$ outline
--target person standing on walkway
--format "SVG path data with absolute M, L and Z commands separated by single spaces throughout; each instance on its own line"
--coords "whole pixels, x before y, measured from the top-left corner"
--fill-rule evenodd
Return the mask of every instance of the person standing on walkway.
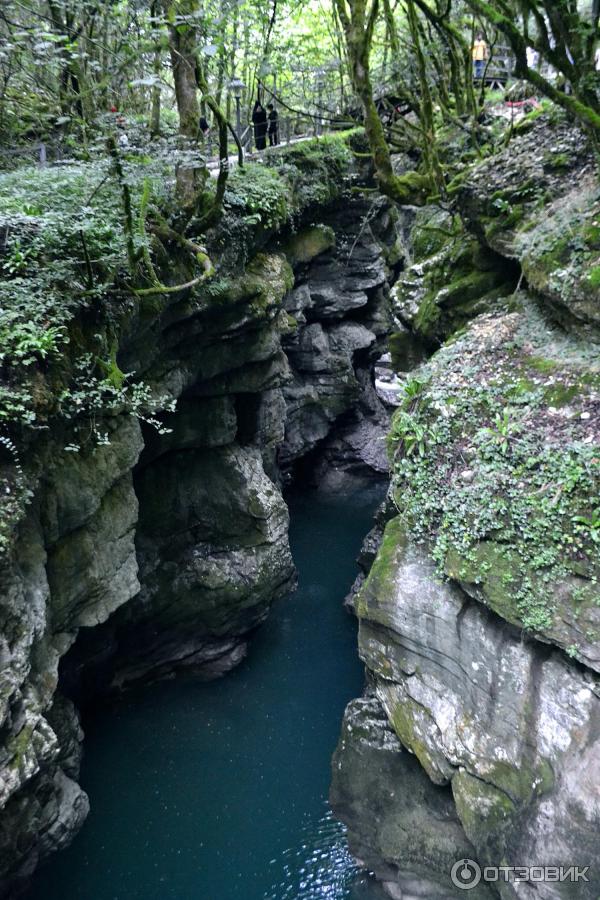
M 488 57 L 488 47 L 486 42 L 484 39 L 483 34 L 479 33 L 472 47 L 472 57 L 474 65 L 474 78 L 480 81 L 483 77 L 485 69 L 485 63 Z
M 202 136 L 206 141 L 210 132 L 210 126 L 208 122 L 206 117 L 202 115 L 199 120 L 199 129 Z
M 255 145 L 257 150 L 264 150 L 266 146 L 267 124 L 267 114 L 259 99 L 257 99 L 252 112 L 252 119 L 254 134 Z
M 272 102 L 267 106 L 268 114 L 268 133 L 270 146 L 274 146 L 279 144 L 279 130 L 278 113 Z

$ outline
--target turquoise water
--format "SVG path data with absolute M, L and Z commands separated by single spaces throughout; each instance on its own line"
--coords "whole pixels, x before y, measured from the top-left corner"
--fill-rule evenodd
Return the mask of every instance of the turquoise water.
M 292 596 L 277 603 L 267 623 L 254 635 L 247 660 L 225 678 L 207 684 L 185 678 L 147 687 L 96 712 L 85 724 L 86 738 L 81 780 L 91 799 L 91 812 L 84 827 L 69 849 L 53 857 L 37 876 L 28 900 L 333 900 L 373 900 L 380 897 L 379 889 L 357 871 L 346 849 L 342 826 L 333 820 L 327 804 L 331 756 L 336 744 L 345 703 L 362 691 L 363 671 L 356 653 L 356 624 L 341 605 L 357 571 L 355 559 L 382 491 L 374 488 L 342 497 L 305 491 L 290 496 L 292 550 L 299 572 L 299 588 Z

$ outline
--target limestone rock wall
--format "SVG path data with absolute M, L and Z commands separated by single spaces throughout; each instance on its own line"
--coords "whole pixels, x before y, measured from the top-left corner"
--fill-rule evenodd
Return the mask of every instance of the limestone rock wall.
M 291 474 L 297 461 L 317 449 L 330 477 L 335 473 L 356 474 L 367 471 L 386 475 L 388 468 L 385 440 L 389 422 L 389 414 L 375 392 L 372 375 L 373 362 L 383 353 L 392 327 L 389 304 L 389 287 L 395 276 L 394 269 L 401 226 L 397 214 L 382 200 L 374 204 L 356 203 L 357 216 L 348 217 L 342 210 L 325 217 L 320 239 L 313 234 L 311 243 L 301 233 L 288 252 L 295 264 L 295 286 L 285 299 L 285 307 L 296 326 L 284 339 L 284 348 L 290 364 L 292 377 L 282 390 L 287 409 L 284 441 L 278 453 L 282 472 Z M 335 235 L 335 242 L 328 245 L 323 234 Z M 322 464 L 317 479 L 322 482 Z
M 364 569 L 351 600 L 359 620 L 359 652 L 367 668 L 368 694 L 348 706 L 333 766 L 332 804 L 349 828 L 350 845 L 357 857 L 381 879 L 391 897 L 465 897 L 449 878 L 453 863 L 467 857 L 484 866 L 588 867 L 587 880 L 501 881 L 477 889 L 502 898 L 597 898 L 599 878 L 600 688 L 597 675 L 600 632 L 599 561 L 595 510 L 600 489 L 598 412 L 600 379 L 596 238 L 597 188 L 589 189 L 590 151 L 569 124 L 539 120 L 496 157 L 465 172 L 457 191 L 466 229 L 432 209 L 417 212 L 409 238 L 408 265 L 396 284 L 392 300 L 399 340 L 414 331 L 434 347 L 451 337 L 429 360 L 404 377 L 405 392 L 391 425 L 392 479 L 384 535 L 379 527 L 369 538 L 361 558 Z M 464 260 L 486 262 L 469 276 Z M 524 272 L 514 289 L 515 263 Z
M 352 701 L 347 709 L 337 750 L 332 761 L 332 799 L 337 815 L 349 823 L 348 838 L 351 851 L 364 866 L 375 873 L 393 897 L 408 896 L 425 900 L 446 900 L 455 896 L 449 873 L 456 859 L 473 857 L 475 851 L 463 831 L 448 789 L 433 784 L 423 772 L 415 758 L 404 748 L 390 724 L 379 699 L 370 690 L 365 697 Z M 492 896 L 486 889 L 478 889 L 471 894 L 478 900 Z
M 333 766 L 333 805 L 356 834 L 357 854 L 378 872 L 383 860 L 398 869 L 394 880 L 403 885 L 413 843 L 423 850 L 443 838 L 439 821 L 427 822 L 419 815 L 422 802 L 411 785 L 417 771 L 422 781 L 451 788 L 454 814 L 471 846 L 470 853 L 457 841 L 447 857 L 425 858 L 420 879 L 446 878 L 447 896 L 458 896 L 447 881 L 453 862 L 464 857 L 478 860 L 481 865 L 561 866 L 593 866 L 598 860 L 597 838 L 598 802 L 595 787 L 600 776 L 600 757 L 597 746 L 600 700 L 596 679 L 574 666 L 559 652 L 523 641 L 520 632 L 467 597 L 457 585 L 441 583 L 426 549 L 414 544 L 396 517 L 387 525 L 382 548 L 356 603 L 360 620 L 359 651 L 373 680 L 373 691 L 385 713 L 386 734 L 390 723 L 400 744 L 393 774 L 386 773 L 377 762 L 371 774 L 381 791 L 402 794 L 404 807 L 384 809 L 390 823 L 380 819 L 374 829 L 368 806 L 372 790 L 360 802 L 361 778 L 349 789 L 344 786 L 343 771 L 348 764 L 343 737 L 338 749 L 339 771 Z M 595 898 L 594 883 L 577 885 L 548 883 L 537 885 L 532 896 L 548 898 L 577 896 Z M 410 838 L 386 844 L 389 828 L 403 830 L 411 820 Z M 354 707 L 347 711 L 344 729 L 353 731 Z M 507 897 L 520 896 L 512 885 L 504 885 L 499 893 Z M 407 761 L 405 747 L 414 755 Z M 382 740 L 375 730 L 374 742 Z
M 128 418 L 107 423 L 112 443 L 77 455 L 47 449 L 44 473 L 39 490 L 2 574 L 6 590 L 2 598 L 3 667 L 2 704 L 3 738 L 1 756 L 0 869 L 13 875 L 27 875 L 35 866 L 39 857 L 64 844 L 81 825 L 88 811 L 88 800 L 77 784 L 81 734 L 77 714 L 71 703 L 57 693 L 59 661 L 74 641 L 79 628 L 99 625 L 140 590 L 135 540 L 138 504 L 133 487 L 132 469 L 143 446 L 138 422 Z
M 140 679 L 161 677 L 186 666 L 206 678 L 224 673 L 243 657 L 249 632 L 265 618 L 273 601 L 293 587 L 295 574 L 288 543 L 288 511 L 281 492 L 281 473 L 328 438 L 341 417 L 364 404 L 370 415 L 383 415 L 372 399 L 371 363 L 381 348 L 387 292 L 386 241 L 394 243 L 394 224 L 385 208 L 361 231 L 365 208 L 352 203 L 344 214 L 322 225 L 301 225 L 294 235 L 274 239 L 242 269 L 214 281 L 203 294 L 179 296 L 157 313 L 142 312 L 121 336 L 117 361 L 124 372 L 136 371 L 153 390 L 174 400 L 175 410 L 160 417 L 161 428 L 116 410 L 95 427 L 107 436 L 100 446 L 88 443 L 75 453 L 63 432 L 49 433 L 36 451 L 39 477 L 28 512 L 4 569 L 0 616 L 2 667 L 0 698 L 0 869 L 4 891 L 15 891 L 44 855 L 67 844 L 86 817 L 89 802 L 77 783 L 82 734 L 74 704 L 62 694 L 84 701 L 93 692 L 119 689 Z M 350 463 L 369 466 L 357 451 Z

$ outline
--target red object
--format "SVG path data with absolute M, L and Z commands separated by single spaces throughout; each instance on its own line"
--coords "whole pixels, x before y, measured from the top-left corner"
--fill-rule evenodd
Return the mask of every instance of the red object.
M 510 107 L 514 107 L 518 108 L 523 106 L 529 104 L 535 107 L 535 108 L 539 108 L 540 104 L 538 102 L 535 98 L 529 98 L 522 101 L 506 101 L 506 105 Z
M 111 106 L 110 111 L 113 113 L 117 112 L 118 110 L 116 106 Z

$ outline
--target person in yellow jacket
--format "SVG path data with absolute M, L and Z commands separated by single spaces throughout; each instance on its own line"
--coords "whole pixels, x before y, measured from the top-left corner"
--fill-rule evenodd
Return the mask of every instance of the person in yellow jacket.
M 483 36 L 480 32 L 477 36 L 472 49 L 472 57 L 474 64 L 474 79 L 482 79 L 485 71 L 485 63 L 488 57 L 488 46 Z

